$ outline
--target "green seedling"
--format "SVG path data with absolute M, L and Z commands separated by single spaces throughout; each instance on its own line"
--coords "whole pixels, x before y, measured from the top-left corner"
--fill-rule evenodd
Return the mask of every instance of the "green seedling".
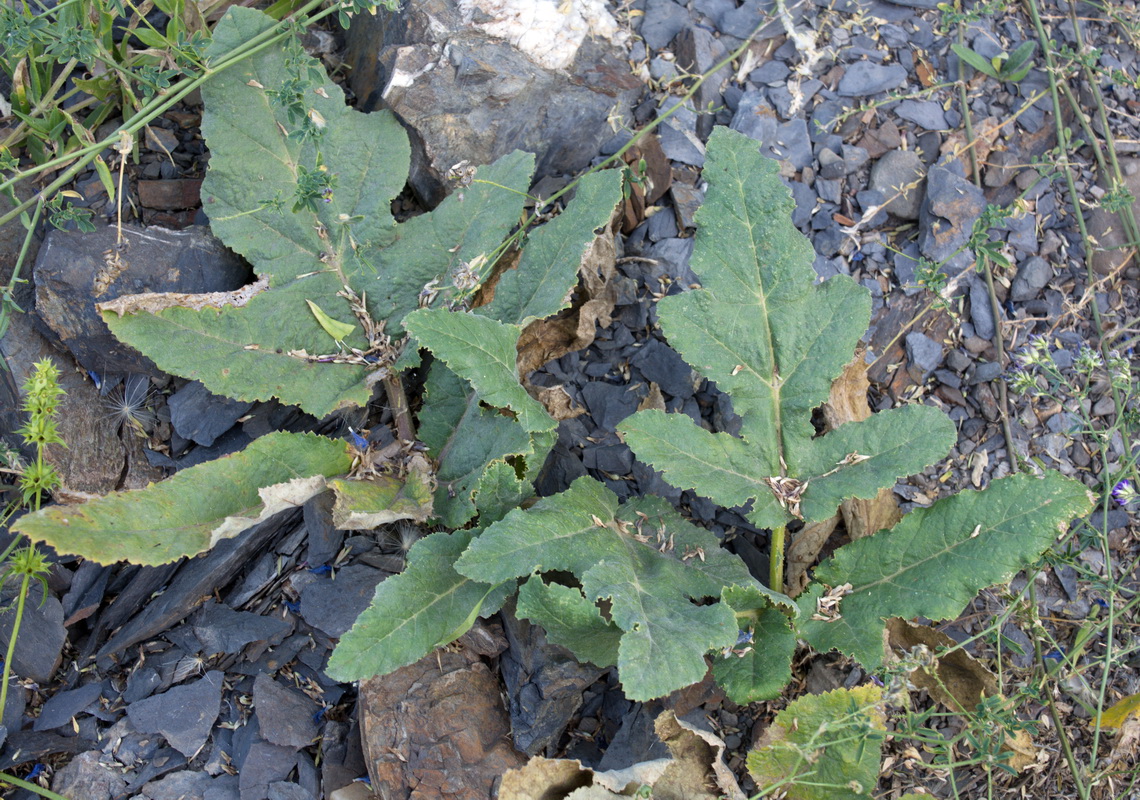
M 965 62 L 978 71 L 998 81 L 1016 83 L 1022 80 L 1033 66 L 1031 59 L 1036 49 L 1036 42 L 1027 40 L 1010 53 L 1004 52 L 990 59 L 986 58 L 965 45 L 958 43 L 951 44 L 951 49 Z

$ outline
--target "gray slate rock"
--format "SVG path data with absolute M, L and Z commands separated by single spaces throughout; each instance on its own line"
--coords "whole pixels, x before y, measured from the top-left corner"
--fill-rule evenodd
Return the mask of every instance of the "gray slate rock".
M 756 33 L 755 40 L 761 41 L 782 35 L 784 31 L 779 20 L 775 18 L 776 0 L 746 0 L 740 7 L 725 10 L 716 21 L 717 27 L 721 33 L 743 40 L 754 32 L 762 20 L 767 19 L 772 20 Z M 789 6 L 787 10 L 794 23 L 799 21 L 803 16 L 805 5 L 798 3 Z
M 919 214 L 919 246 L 923 255 L 938 263 L 944 262 L 969 240 L 975 222 L 984 210 L 986 202 L 982 190 L 950 168 L 937 164 L 928 174 L 926 193 Z
M 210 671 L 200 679 L 134 703 L 127 707 L 127 714 L 135 728 L 141 732 L 161 734 L 174 748 L 189 758 L 196 754 L 207 741 L 220 709 L 223 674 L 219 671 Z
M 874 64 L 866 60 L 850 65 L 838 83 L 837 94 L 842 97 L 864 97 L 897 88 L 905 83 L 908 71 L 900 65 L 895 64 L 886 66 Z
M 667 47 L 674 38 L 690 22 L 688 10 L 671 0 L 648 0 L 639 31 L 647 46 L 654 50 L 660 50 Z
M 38 731 L 48 730 L 67 725 L 72 718 L 98 700 L 104 687 L 102 683 L 92 683 L 75 689 L 58 692 L 45 702 L 33 726 L 33 730 Z
M 872 167 L 868 186 L 870 191 L 877 191 L 890 200 L 884 207 L 885 211 L 901 219 L 918 220 L 924 194 L 926 170 L 917 153 L 912 150 L 893 150 L 884 154 Z
M 977 275 L 973 274 L 970 281 L 970 305 L 971 319 L 977 336 L 988 340 L 992 339 L 995 333 L 995 323 L 987 285 L 985 281 Z
M 104 303 L 122 295 L 150 292 L 198 293 L 236 290 L 250 281 L 250 270 L 203 227 L 193 227 L 180 231 L 123 225 L 126 247 L 121 258 L 129 265 L 116 278 L 110 275 L 103 253 L 116 245 L 116 228 L 103 227 L 90 234 L 57 230 L 49 230 L 35 263 L 36 313 L 83 367 L 101 375 L 109 373 L 146 373 L 156 377 L 163 374 L 152 362 L 113 336 L 92 303 L 92 287 L 102 280 L 111 279 L 108 289 L 94 300 Z
M 258 740 L 251 745 L 249 751 L 240 767 L 239 782 L 241 800 L 269 800 L 269 785 L 287 780 L 296 763 L 297 757 L 294 749 L 277 746 L 265 741 Z
M 637 350 L 630 360 L 630 364 L 636 367 L 647 380 L 657 383 L 663 392 L 672 396 L 686 398 L 693 395 L 692 370 L 679 354 L 665 343 L 655 338 L 650 338 Z
M 931 101 L 903 100 L 893 109 L 896 116 L 914 123 L 925 129 L 933 131 L 946 130 L 949 126 L 941 104 Z
M 217 795 L 228 784 L 236 790 L 237 776 L 221 775 L 216 778 L 205 772 L 194 770 L 180 770 L 169 774 L 160 779 L 149 782 L 143 786 L 140 795 L 150 800 L 193 800 L 197 798 L 205 800 Z
M 942 345 L 920 332 L 912 332 L 907 334 L 905 341 L 905 347 L 909 363 L 919 371 L 924 381 L 942 362 Z
M 357 14 L 348 30 L 345 60 L 350 69 L 350 84 L 365 112 L 388 107 L 412 132 L 413 157 L 409 183 L 420 199 L 432 208 L 450 191 L 445 173 L 463 159 L 476 165 L 489 163 L 515 150 L 537 154 L 535 181 L 549 174 L 574 174 L 587 166 L 613 132 L 607 122 L 616 114 L 624 118 L 645 87 L 630 72 L 624 49 L 598 37 L 586 37 L 567 68 L 546 68 L 510 43 L 483 32 L 461 9 L 457 0 L 423 0 L 405 4 L 399 13 Z
M 918 9 L 933 9 L 937 8 L 938 4 L 942 0 L 886 0 L 886 2 L 894 5 Z
M 268 789 L 268 800 L 315 800 L 314 795 L 308 790 L 296 783 L 290 782 L 280 781 L 269 784 Z
M 63 609 L 60 601 L 50 594 L 44 600 L 42 586 L 33 580 L 30 587 L 12 661 L 12 671 L 18 676 L 31 679 L 39 684 L 48 684 L 61 661 L 63 645 L 67 638 L 67 632 L 63 624 Z M 0 616 L 0 653 L 6 653 L 16 614 L 14 587 L 9 588 L 0 598 L 4 611 Z
M 348 631 L 360 613 L 366 609 L 371 601 L 375 587 L 385 575 L 382 571 L 361 565 L 355 565 L 339 570 L 333 578 L 323 577 L 307 585 L 302 591 L 300 601 L 300 612 L 303 619 L 309 624 L 333 638 L 338 638 Z
M 236 611 L 225 605 L 210 601 L 201 610 L 193 623 L 194 631 L 202 645 L 203 651 L 208 654 L 219 653 L 236 654 L 250 642 L 265 641 L 275 644 L 291 631 L 292 626 L 286 621 L 247 612 Z
M 778 123 L 775 111 L 765 97 L 764 93 L 758 90 L 749 90 L 741 97 L 734 115 L 729 125 L 731 129 L 743 133 L 753 139 L 762 142 L 768 142 L 774 138 Z
M 79 754 L 55 774 L 51 787 L 54 792 L 65 797 L 86 800 L 113 800 L 126 793 L 127 785 L 120 772 L 100 762 L 101 752 L 94 750 Z
M 1025 301 L 1037 297 L 1041 290 L 1048 285 L 1053 276 L 1053 268 L 1046 260 L 1038 256 L 1032 256 L 1020 264 L 1015 278 L 1011 287 L 1011 298 L 1015 301 Z
M 602 430 L 613 431 L 620 422 L 635 412 L 639 401 L 638 395 L 630 391 L 628 386 L 597 381 L 589 381 L 582 387 L 582 396 L 588 411 L 595 422 Z
M 308 746 L 318 736 L 318 727 L 314 719 L 319 707 L 315 701 L 298 691 L 285 687 L 266 674 L 261 672 L 255 679 L 253 690 L 253 702 L 259 718 L 261 734 L 272 744 L 297 749 Z
M 204 447 L 212 446 L 216 439 L 229 430 L 253 406 L 253 402 L 244 402 L 212 394 L 204 385 L 197 381 L 191 381 L 168 398 L 172 425 L 180 435 Z

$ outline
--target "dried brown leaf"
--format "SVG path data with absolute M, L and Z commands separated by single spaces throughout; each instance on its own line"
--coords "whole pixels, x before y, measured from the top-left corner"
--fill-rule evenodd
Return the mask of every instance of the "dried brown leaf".
M 999 690 L 996 679 L 987 668 L 963 650 L 959 649 L 937 659 L 936 676 L 921 669 L 911 673 L 910 681 L 920 689 L 927 689 L 932 697 L 954 711 L 965 713 L 972 712 L 983 698 L 997 695 Z M 932 650 L 952 647 L 956 644 L 953 639 L 931 627 L 923 625 L 916 625 L 905 620 L 895 618 L 888 621 L 886 636 L 890 652 L 910 650 L 916 646 L 923 645 Z

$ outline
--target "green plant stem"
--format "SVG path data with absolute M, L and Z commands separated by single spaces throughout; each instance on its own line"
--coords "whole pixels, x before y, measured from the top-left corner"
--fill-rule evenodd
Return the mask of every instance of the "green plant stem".
M 963 62 L 958 60 L 958 87 L 972 176 L 976 186 L 981 187 L 981 178 L 972 125 L 972 118 L 964 76 Z M 982 263 L 994 326 L 993 342 L 997 356 L 997 362 L 1004 366 L 1005 362 L 1004 342 L 1001 327 L 1001 309 L 995 294 L 992 265 L 988 256 L 983 256 Z M 1019 466 L 1009 421 L 1007 386 L 1005 381 L 1000 376 L 998 380 L 999 406 L 1003 436 L 1005 440 L 1007 456 L 1012 472 L 1018 472 Z M 959 43 L 965 46 L 965 26 L 960 24 L 958 28 Z
M 1105 147 L 1111 167 L 1112 182 L 1114 187 L 1122 186 L 1125 180 L 1117 156 L 1114 137 L 1110 128 L 1100 87 L 1091 68 L 1082 59 L 1081 64 L 1105 138 Z M 1130 203 L 1118 215 L 1124 225 L 1130 244 L 1133 248 L 1140 246 L 1140 229 Z M 1073 26 L 1077 51 L 1082 52 L 1085 48 L 1079 22 L 1074 7 L 1070 4 L 1069 13 Z M 1100 152 L 1099 143 L 1090 135 L 1096 154 Z M 1107 173 L 1102 158 L 1098 162 L 1103 176 Z M 1079 118 L 1085 116 L 1078 113 Z
M 19 173 L 0 184 L 0 191 L 7 190 L 17 183 L 39 173 L 50 171 L 71 164 L 61 174 L 38 194 L 49 198 L 73 180 L 95 157 L 118 142 L 123 131 L 134 134 L 215 75 L 272 45 L 291 34 L 289 23 L 283 22 L 246 41 L 239 47 L 222 57 L 214 64 L 205 68 L 202 74 L 182 81 L 170 89 L 167 94 L 148 103 L 103 140 Z M 37 199 L 33 198 L 18 205 L 6 214 L 0 216 L 0 226 L 6 223 L 30 207 Z M 310 24 L 337 11 L 335 4 L 306 19 L 306 24 Z M 324 0 L 311 0 L 297 14 L 302 17 L 320 6 Z
M 39 795 L 47 800 L 70 800 L 52 791 L 25 780 L 0 772 L 0 784 L 5 784 L 24 789 Z
M 16 614 L 9 640 L 3 668 L 2 679 L 0 686 L 0 717 L 6 707 L 6 703 L 12 662 L 25 605 L 26 598 L 31 577 L 29 573 L 24 573 L 22 576 L 16 611 Z
M 8 318 L 12 308 L 19 308 L 11 298 L 11 293 L 20 280 L 19 276 L 23 265 L 26 259 L 30 244 L 35 235 L 44 204 L 42 196 L 36 204 L 35 210 L 29 222 L 21 248 L 14 265 L 8 284 L 0 289 L 0 338 L 6 333 L 8 325 Z
M 1052 688 L 1048 684 L 1048 672 L 1045 666 L 1041 646 L 1041 638 L 1037 636 L 1032 636 L 1036 664 L 1041 673 L 1045 678 L 1044 692 L 1047 705 L 1056 735 L 1061 745 L 1064 756 L 1074 780 L 1075 785 L 1082 800 L 1089 800 L 1089 790 L 1080 778 L 1077 762 L 1068 738 L 1065 734 L 1060 715 L 1053 697 Z M 1037 602 L 1035 582 L 1031 579 L 1028 587 L 1032 612 L 1035 620 L 1037 616 Z
M 783 594 L 784 588 L 784 583 L 783 579 L 785 556 L 786 525 L 781 525 L 771 529 L 770 540 L 770 562 L 769 583 L 772 590 Z
M 1042 22 L 1036 0 L 1024 0 L 1033 23 L 1048 66 L 1047 73 L 1054 112 L 1054 124 L 1059 147 L 1067 142 L 1060 112 L 1061 107 L 1057 79 L 1057 67 L 1044 26 Z M 1098 283 L 1092 267 L 1091 255 L 1095 248 L 1092 238 L 1089 234 L 1081 207 L 1081 201 L 1072 172 L 1066 163 L 1062 163 L 1061 167 L 1084 249 L 1084 263 L 1089 291 Z M 1097 345 L 1106 364 L 1109 360 L 1109 352 L 1105 338 L 1103 322 L 1094 296 L 1089 304 L 1097 335 Z M 1117 416 L 1123 411 L 1120 395 L 1115 385 L 1110 385 Z

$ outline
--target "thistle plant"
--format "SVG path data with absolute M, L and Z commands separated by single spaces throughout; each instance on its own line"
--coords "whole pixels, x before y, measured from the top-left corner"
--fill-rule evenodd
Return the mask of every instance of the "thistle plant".
M 54 417 L 61 398 L 65 393 L 58 383 L 59 371 L 48 358 L 37 363 L 23 386 L 25 397 L 22 409 L 28 414 L 27 422 L 19 431 L 27 445 L 35 447 L 35 459 L 25 466 L 18 480 L 21 491 L 23 505 L 38 511 L 45 495 L 60 484 L 59 476 L 53 467 L 44 460 L 44 448 L 50 444 L 64 444 L 57 431 Z M 15 616 L 3 666 L 2 682 L 0 686 L 0 715 L 6 706 L 6 702 L 12 663 L 30 584 L 33 579 L 39 581 L 42 587 L 42 600 L 46 600 L 49 565 L 44 554 L 32 545 L 14 549 L 20 538 L 16 536 L 0 558 L 0 562 L 7 559 L 4 569 L 9 575 L 18 576 L 20 580 Z
M 620 170 L 596 170 L 577 181 L 574 201 L 546 225 L 517 227 L 535 159 L 517 151 L 485 166 L 455 167 L 455 191 L 432 211 L 398 223 L 389 205 L 403 188 L 411 156 L 407 135 L 391 113 L 361 114 L 346 106 L 342 91 L 292 47 L 276 45 L 228 68 L 204 86 L 203 132 L 212 155 L 203 190 L 215 234 L 254 265 L 257 281 L 232 293 L 122 296 L 99 307 L 112 332 L 169 372 L 198 380 L 215 393 L 251 401 L 274 397 L 318 416 L 387 398 L 398 438 L 389 446 L 281 432 L 258 438 L 245 451 L 191 468 L 146 489 L 27 516 L 17 528 L 59 549 L 98 561 L 160 564 L 203 551 L 275 513 L 331 489 L 335 526 L 364 531 L 406 520 L 436 530 L 407 545 L 407 570 L 380 583 L 371 606 L 341 640 L 326 670 L 336 680 L 364 679 L 415 662 L 517 597 L 517 610 L 584 661 L 617 668 L 627 696 L 638 701 L 665 695 L 704 678 L 712 656 L 715 676 L 737 703 L 775 697 L 786 685 L 797 640 L 852 655 L 872 672 L 884 667 L 883 623 L 888 617 L 951 619 L 985 586 L 1006 581 L 1052 544 L 1058 528 L 1088 508 L 1083 486 L 1056 475 L 1016 475 L 913 512 L 894 528 L 845 545 L 815 571 L 816 583 L 795 601 L 783 592 L 783 555 L 790 524 L 828 519 L 845 498 L 866 498 L 944 457 L 956 438 L 952 424 L 935 407 L 901 407 L 817 436 L 810 420 L 867 328 L 871 301 L 866 290 L 844 277 L 815 286 L 811 246 L 790 224 L 791 198 L 755 142 L 721 127 L 710 137 L 705 173 L 709 186 L 692 259 L 702 287 L 660 302 L 661 328 L 687 361 L 728 395 L 743 421 L 740 435 L 706 432 L 685 415 L 642 410 L 618 426 L 632 450 L 674 484 L 744 512 L 755 527 L 770 531 L 771 573 L 766 586 L 709 531 L 692 524 L 660 497 L 623 502 L 601 482 L 583 476 L 562 493 L 535 500 L 533 482 L 557 439 L 557 422 L 523 384 L 526 337 L 568 308 L 578 278 L 590 281 L 615 254 L 611 223 L 623 197 Z M 217 25 L 207 58 L 274 31 L 274 22 L 258 11 L 234 6 Z M 402 375 L 418 363 L 426 372 L 422 399 L 409 404 Z M 519 257 L 487 292 L 475 291 L 516 243 Z

